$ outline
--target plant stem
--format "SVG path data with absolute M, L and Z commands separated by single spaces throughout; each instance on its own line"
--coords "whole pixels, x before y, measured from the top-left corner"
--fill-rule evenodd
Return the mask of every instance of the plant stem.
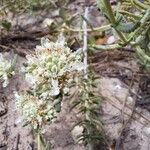
M 137 53 L 141 56 L 142 56 L 144 61 L 149 61 L 150 63 L 150 57 L 147 55 L 145 53 L 140 47 L 140 46 L 137 45 L 136 47 Z
M 103 1 L 105 5 L 105 7 L 108 13 L 109 17 L 111 23 L 114 24 L 116 23 L 114 15 L 112 9 L 111 5 L 109 0 L 103 0 Z
M 88 45 L 87 40 L 87 24 L 85 20 L 84 19 L 83 26 L 83 31 L 84 29 L 83 37 L 83 52 L 84 58 L 83 59 L 85 67 L 84 74 L 84 78 L 87 79 L 88 79 L 87 68 L 88 67 L 87 62 L 87 53 L 88 47 L 87 43 Z M 89 141 L 87 145 L 88 150 L 94 150 L 94 145 L 92 141 Z M 86 6 L 84 15 L 85 19 L 88 19 L 88 6 L 87 8 Z M 87 126 L 86 128 L 89 135 L 91 134 L 91 128 Z M 86 110 L 85 115 L 85 119 L 88 120 L 89 116 L 88 118 L 89 112 L 88 114 Z
M 111 44 L 109 45 L 92 45 L 92 48 L 99 50 L 111 50 L 118 49 L 122 48 L 122 46 L 118 44 Z
M 37 150 L 42 150 L 40 137 L 40 133 L 38 131 L 37 136 Z
M 120 13 L 127 16 L 137 19 L 139 19 L 143 16 L 138 15 L 138 16 L 134 14 L 127 11 L 121 10 L 119 10 L 119 14 Z
M 87 79 L 87 24 L 85 20 L 84 19 L 83 26 L 84 31 L 83 34 L 83 43 L 84 41 L 83 46 L 83 54 L 84 56 L 83 61 L 85 66 L 84 73 L 85 79 Z M 87 20 L 88 18 L 88 7 L 86 7 L 84 16 Z
M 148 4 L 148 6 L 143 3 L 139 2 L 141 1 L 135 0 L 131 0 L 133 5 L 135 5 L 142 9 L 148 9 L 150 6 Z
M 107 15 L 109 16 L 109 19 L 113 26 L 114 25 L 116 24 L 116 22 L 112 9 L 111 5 L 109 0 L 103 0 L 103 2 L 107 11 Z M 115 29 L 117 33 L 121 40 L 125 43 L 127 42 L 127 40 L 123 33 L 119 31 L 116 29 Z
M 105 25 L 100 27 L 96 27 L 91 29 L 87 29 L 87 32 L 92 32 L 97 31 L 101 32 L 111 29 L 111 25 L 109 24 L 110 25 Z M 84 29 L 72 28 L 65 25 L 62 27 L 66 30 L 73 32 L 84 32 Z
M 87 145 L 88 149 L 89 150 L 94 150 L 94 145 L 92 141 L 89 141 Z M 87 133 L 88 135 L 92 134 L 92 132 L 91 127 L 86 127 Z M 89 120 L 89 113 L 86 112 L 85 117 L 86 120 Z

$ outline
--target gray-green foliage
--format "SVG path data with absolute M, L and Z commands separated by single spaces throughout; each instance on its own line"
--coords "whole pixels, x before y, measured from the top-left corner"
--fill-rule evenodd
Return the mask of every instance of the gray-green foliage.
M 79 81 L 78 90 L 79 88 L 78 94 L 78 98 L 76 98 L 73 102 L 73 108 L 77 108 L 77 109 L 82 117 L 81 119 L 76 125 L 82 126 L 84 129 L 83 133 L 78 137 L 79 139 L 79 141 L 84 141 L 85 144 L 89 150 L 94 150 L 95 145 L 101 141 L 102 141 L 102 126 L 101 121 L 99 117 L 100 100 L 101 100 L 100 96 L 98 94 L 97 87 L 97 83 L 96 79 L 97 79 L 93 72 L 89 72 L 91 73 L 88 73 L 88 78 L 81 78 Z
M 112 28 L 115 29 L 119 39 L 120 39 L 117 44 L 116 42 L 115 45 L 106 46 L 107 47 L 111 49 L 120 48 L 127 46 L 125 45 L 130 45 L 136 49 L 137 54 L 139 57 L 141 61 L 141 63 L 147 67 L 150 67 L 150 1 L 146 0 L 142 2 L 138 0 L 132 0 L 118 1 L 116 9 L 112 8 L 112 7 L 109 0 L 97 0 L 98 7 L 99 7 L 111 24 Z M 93 46 L 97 49 L 106 49 L 105 46 L 98 46 Z
M 8 31 L 10 30 L 11 26 L 11 22 L 8 21 L 4 19 L 5 20 L 0 20 L 0 26 L 1 26 Z

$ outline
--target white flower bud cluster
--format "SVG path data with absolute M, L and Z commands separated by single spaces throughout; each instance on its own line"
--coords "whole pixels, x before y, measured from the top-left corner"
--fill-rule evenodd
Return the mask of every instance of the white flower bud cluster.
M 30 94 L 25 92 L 20 95 L 16 93 L 15 95 L 17 103 L 17 106 L 22 112 L 24 119 L 29 124 L 35 128 L 52 121 L 56 118 L 57 114 L 60 110 L 61 103 L 61 99 L 60 95 L 65 94 L 69 92 L 69 85 L 73 82 L 75 77 L 84 69 L 84 65 L 82 61 L 81 51 L 72 52 L 70 48 L 67 47 L 65 42 L 63 38 L 61 38 L 55 43 L 51 42 L 47 39 L 41 39 L 41 46 L 37 46 L 34 55 L 26 55 L 27 63 L 25 69 L 24 67 L 26 80 L 30 83 L 31 87 L 31 93 L 35 94 Z
M 65 93 L 69 91 L 68 89 L 68 85 L 73 79 L 73 75 L 78 72 L 84 69 L 84 65 L 81 61 L 81 51 L 79 50 L 75 52 L 72 52 L 71 49 L 66 46 L 66 44 L 62 38 L 62 40 L 58 40 L 56 43 L 52 42 L 51 42 L 47 39 L 42 39 L 41 46 L 37 46 L 35 52 L 35 56 L 27 55 L 27 66 L 25 70 L 26 70 L 26 79 L 39 94 L 40 94 L 41 98 L 45 99 L 49 99 L 50 97 L 59 95 L 60 91 L 60 90 L 64 90 Z
M 2 82 L 2 86 L 5 87 L 8 85 L 9 81 L 9 80 L 15 73 L 13 69 L 12 62 L 6 59 L 3 54 L 0 54 L 0 81 Z
M 33 128 L 36 129 L 44 124 L 47 124 L 47 122 L 50 122 L 56 118 L 57 113 L 53 106 L 53 104 L 48 101 L 44 101 L 40 99 L 37 98 L 39 97 L 30 94 L 26 92 L 23 92 L 19 94 L 16 92 L 15 91 L 16 105 L 18 109 L 20 109 L 24 118 L 25 123 L 32 125 Z

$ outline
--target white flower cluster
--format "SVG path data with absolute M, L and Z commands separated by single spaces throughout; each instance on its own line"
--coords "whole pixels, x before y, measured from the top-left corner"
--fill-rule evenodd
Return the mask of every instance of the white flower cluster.
M 3 54 L 0 54 L 0 80 L 2 83 L 3 87 L 6 87 L 8 85 L 9 81 L 9 80 L 15 73 L 13 69 L 12 62 L 7 60 L 7 59 L 4 58 Z
M 82 61 L 81 51 L 72 52 L 70 48 L 67 47 L 65 42 L 63 38 L 61 38 L 55 43 L 51 42 L 47 39 L 41 39 L 41 46 L 37 46 L 34 55 L 26 55 L 27 63 L 24 69 L 25 73 L 26 80 L 30 83 L 31 87 L 31 93 L 24 92 L 20 95 L 16 93 L 15 95 L 17 103 L 17 107 L 22 111 L 23 116 L 27 123 L 32 125 L 35 128 L 52 121 L 56 118 L 57 114 L 60 110 L 61 102 L 61 98 L 62 94 L 65 94 L 69 92 L 69 86 L 77 75 L 84 69 L 84 65 Z
M 81 51 L 79 50 L 75 52 L 72 52 L 70 48 L 67 47 L 65 42 L 62 38 L 62 40 L 58 40 L 56 43 L 52 42 L 51 42 L 47 39 L 42 39 L 41 46 L 37 46 L 35 51 L 35 55 L 31 56 L 32 55 L 27 55 L 27 66 L 25 70 L 26 70 L 26 79 L 32 86 L 40 95 L 43 99 L 49 99 L 50 97 L 59 95 L 61 90 L 65 93 L 69 91 L 68 86 L 71 81 L 72 83 L 74 73 L 76 73 L 84 69 L 84 65 L 81 61 Z
M 16 92 L 15 91 L 16 105 L 18 109 L 20 109 L 24 118 L 25 123 L 30 124 L 31 124 L 34 129 L 38 129 L 37 128 L 42 126 L 42 125 L 52 121 L 56 118 L 57 113 L 52 103 L 48 101 L 44 101 L 33 95 L 26 92 L 23 92 L 19 94 Z

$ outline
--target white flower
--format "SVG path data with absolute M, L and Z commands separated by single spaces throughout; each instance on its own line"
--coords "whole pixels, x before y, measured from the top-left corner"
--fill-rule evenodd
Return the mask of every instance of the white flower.
M 1 53 L 0 56 L 0 79 L 4 88 L 5 87 L 8 85 L 9 81 L 10 78 L 15 74 L 12 66 L 11 61 L 9 61 L 6 59 L 4 57 Z
M 63 90 L 64 94 L 70 93 L 69 92 L 69 88 L 65 87 Z
M 54 21 L 53 19 L 47 18 L 43 21 L 43 25 L 44 27 L 51 26 Z
M 49 103 L 48 101 L 44 101 L 40 99 L 36 96 L 34 96 L 26 92 L 23 92 L 19 94 L 16 92 L 14 92 L 16 103 L 17 108 L 20 110 L 23 116 L 24 121 L 29 124 L 35 129 L 39 126 L 41 126 L 47 122 L 49 122 L 53 121 L 56 117 L 57 114 L 55 109 L 53 105 L 53 103 Z
M 59 95 L 60 91 L 58 80 L 53 80 L 53 78 L 51 82 L 52 86 L 52 89 L 50 93 L 51 96 L 54 96 Z
M 76 71 L 81 71 L 85 69 L 85 67 L 84 63 L 78 63 L 76 64 L 72 64 L 72 66 L 69 71 L 73 71 L 78 70 Z
M 51 43 L 48 39 L 42 38 L 41 41 L 41 46 L 37 46 L 35 51 L 35 55 L 31 55 L 26 57 L 27 58 L 26 77 L 27 80 L 31 85 L 33 89 L 39 90 L 42 95 L 42 97 L 54 96 L 59 95 L 61 89 L 65 88 L 66 87 L 70 84 L 66 84 L 68 79 L 69 81 L 71 77 L 72 78 L 73 78 L 73 74 L 80 72 L 85 68 L 84 64 L 82 62 L 81 49 L 75 52 L 72 52 L 70 48 L 66 46 L 66 44 L 65 40 L 63 36 L 60 36 L 56 43 L 52 42 Z
M 36 82 L 35 78 L 32 78 L 34 77 L 30 74 L 26 74 L 25 79 L 26 77 L 26 80 L 29 84 L 34 85 Z
M 22 113 L 25 121 L 32 125 L 35 129 L 39 126 L 41 126 L 46 123 L 53 121 L 59 111 L 59 103 L 61 107 L 61 103 L 60 92 L 64 92 L 64 94 L 69 93 L 69 87 L 76 77 L 84 70 L 84 66 L 82 62 L 81 50 L 75 51 L 77 52 L 72 52 L 70 48 L 66 44 L 64 37 L 60 36 L 56 43 L 51 42 L 47 39 L 43 38 L 41 40 L 41 45 L 36 47 L 35 54 L 33 55 L 27 55 L 27 64 L 25 68 L 26 79 L 30 84 L 32 90 L 30 92 L 35 94 L 33 95 L 26 92 L 19 94 L 21 95 L 15 94 L 16 100 L 16 104 Z

